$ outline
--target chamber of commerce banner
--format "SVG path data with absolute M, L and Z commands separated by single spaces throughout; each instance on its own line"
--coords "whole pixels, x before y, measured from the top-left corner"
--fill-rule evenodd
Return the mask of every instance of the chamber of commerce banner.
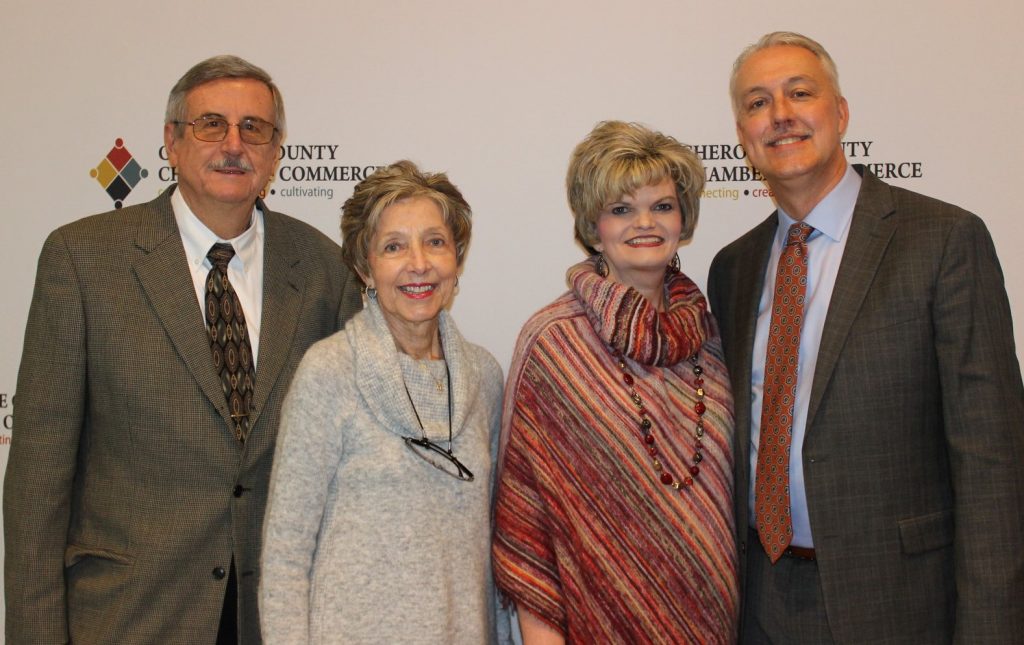
M 266 201 L 270 207 L 306 220 L 339 242 L 339 209 L 357 183 L 378 167 L 407 157 L 428 171 L 447 171 L 474 209 L 472 243 L 452 312 L 466 338 L 489 349 L 507 369 L 517 334 L 527 317 L 565 290 L 565 270 L 584 256 L 573 240 L 573 221 L 566 202 L 564 179 L 569 153 L 599 120 L 639 121 L 693 146 L 706 165 L 707 178 L 696 235 L 680 252 L 683 269 L 703 288 L 714 253 L 772 213 L 772 194 L 750 167 L 737 140 L 728 92 L 731 64 L 741 49 L 769 30 L 801 31 L 825 44 L 836 61 L 851 116 L 844 146 L 847 156 L 891 183 L 958 204 L 984 218 L 996 242 L 1013 311 L 1019 356 L 1024 334 L 1024 230 L 1015 195 L 1022 182 L 1020 107 L 1024 102 L 1018 25 L 1024 23 L 1024 4 L 1009 1 L 964 3 L 905 2 L 809 3 L 800 1 L 707 3 L 690 0 L 495 2 L 488 0 L 269 3 L 131 3 L 98 0 L 88 3 L 10 3 L 0 27 L 5 98 L 0 105 L 4 135 L 2 193 L 7 213 L 0 238 L 0 275 L 4 315 L 0 317 L 0 471 L 5 465 L 16 414 L 16 377 L 38 255 L 45 236 L 55 227 L 86 215 L 150 200 L 175 181 L 161 137 L 168 90 L 191 65 L 211 55 L 233 52 L 268 70 L 283 90 L 289 129 Z

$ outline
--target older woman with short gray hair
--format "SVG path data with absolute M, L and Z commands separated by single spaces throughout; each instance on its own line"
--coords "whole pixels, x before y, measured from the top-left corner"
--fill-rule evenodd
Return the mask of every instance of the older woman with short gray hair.
M 471 232 L 470 207 L 444 174 L 425 173 L 406 160 L 378 171 L 359 184 L 343 208 L 342 225 L 345 260 L 365 283 L 365 307 L 342 331 L 310 348 L 301 363 L 284 406 L 266 516 L 260 603 L 264 639 L 269 643 L 493 643 L 499 638 L 489 556 L 491 474 L 500 419 L 502 372 L 492 355 L 462 338 L 447 310 L 455 294 Z

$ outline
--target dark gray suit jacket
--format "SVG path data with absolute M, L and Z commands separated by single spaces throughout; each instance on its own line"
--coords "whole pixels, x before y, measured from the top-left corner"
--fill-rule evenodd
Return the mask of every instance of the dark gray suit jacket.
M 257 597 L 263 516 L 281 404 L 292 376 L 307 347 L 337 330 L 362 306 L 355 279 L 342 263 L 339 246 L 309 225 L 265 209 L 263 309 L 252 428 L 244 447 L 233 438 L 228 407 L 212 362 L 211 352 L 167 190 L 152 202 L 83 219 L 52 232 L 41 253 L 18 379 L 14 431 L 4 489 L 6 627 L 7 643 L 212 643 L 216 634 L 232 554 L 238 571 L 240 640 L 247 644 L 260 642 Z
M 838 643 L 1011 643 L 1024 639 L 1024 394 L 1002 274 L 989 233 L 979 218 L 956 207 L 883 183 L 859 166 L 863 181 L 828 311 L 814 375 L 802 455 L 810 519 L 829 624 Z M 777 218 L 776 213 L 715 256 L 709 278 L 709 299 L 720 326 L 736 399 L 736 521 L 742 551 L 747 547 L 751 398 L 751 360 L 756 318 Z

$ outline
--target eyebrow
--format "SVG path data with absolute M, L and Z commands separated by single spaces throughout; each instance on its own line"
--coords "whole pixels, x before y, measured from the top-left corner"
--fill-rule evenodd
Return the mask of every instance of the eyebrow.
M 240 122 L 248 120 L 256 120 L 265 122 L 274 125 L 274 122 L 259 116 L 253 115 L 247 115 L 240 118 Z M 195 118 L 214 117 L 224 119 L 228 118 L 224 114 L 210 111 L 202 114 Z
M 678 201 L 678 194 L 674 189 L 671 193 L 667 193 L 664 195 L 653 200 L 652 203 L 657 203 L 672 199 Z M 632 204 L 635 198 L 630 201 L 628 201 L 621 199 L 611 201 L 605 204 L 602 208 L 607 208 L 618 205 L 628 205 Z
M 416 236 L 405 229 L 393 229 L 395 230 L 378 232 L 377 235 L 381 237 L 381 239 L 399 237 L 404 238 Z M 433 226 L 423 230 L 418 233 L 420 235 L 428 235 L 440 233 L 448 235 L 454 235 L 449 231 L 447 226 Z
M 449 236 L 454 235 L 449 231 L 447 226 L 435 226 L 423 230 L 421 235 L 432 235 L 441 234 Z
M 814 84 L 816 86 L 820 84 L 814 77 L 807 75 L 796 75 L 788 78 L 783 81 L 782 86 L 788 86 L 796 83 L 807 82 Z M 745 97 L 751 94 L 759 92 L 765 92 L 769 90 L 766 85 L 756 85 L 742 92 L 741 96 Z

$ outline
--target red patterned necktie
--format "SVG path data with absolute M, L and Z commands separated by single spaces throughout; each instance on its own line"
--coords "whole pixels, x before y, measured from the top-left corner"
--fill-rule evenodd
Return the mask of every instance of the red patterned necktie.
M 228 278 L 228 264 L 235 252 L 232 246 L 226 243 L 215 243 L 207 255 L 213 266 L 208 275 L 206 283 L 206 319 L 214 364 L 221 381 L 234 423 L 234 435 L 240 442 L 244 442 L 248 434 L 255 378 L 255 370 L 245 317 L 238 297 Z
M 798 356 L 806 290 L 808 253 L 807 239 L 814 229 L 801 221 L 791 226 L 778 264 L 765 364 L 755 492 L 755 518 L 760 539 L 772 563 L 776 562 L 791 543 L 793 532 L 790 511 L 789 471 L 791 439 L 798 366 Z

